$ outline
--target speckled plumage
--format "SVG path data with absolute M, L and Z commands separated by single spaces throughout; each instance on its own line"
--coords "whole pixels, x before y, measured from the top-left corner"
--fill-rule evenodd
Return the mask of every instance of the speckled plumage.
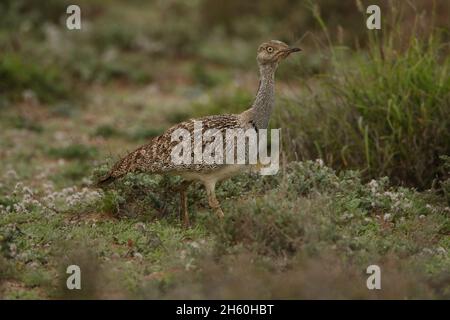
M 260 73 L 260 83 L 257 94 L 251 108 L 240 114 L 214 115 L 185 121 L 173 126 L 160 136 L 154 138 L 146 144 L 138 148 L 117 162 L 106 176 L 100 180 L 99 184 L 109 183 L 131 172 L 143 172 L 153 174 L 174 174 L 182 176 L 186 181 L 199 180 L 206 186 L 209 203 L 219 216 L 224 216 L 215 195 L 215 184 L 219 181 L 234 175 L 246 167 L 245 165 L 227 164 L 209 164 L 205 163 L 175 164 L 172 160 L 172 151 L 178 142 L 172 140 L 172 133 L 178 129 L 186 129 L 190 134 L 194 151 L 194 120 L 202 123 L 202 133 L 209 129 L 216 129 L 225 137 L 226 129 L 241 129 L 246 130 L 250 128 L 261 129 L 267 128 L 271 113 L 274 106 L 274 75 L 279 62 L 293 52 L 300 51 L 296 48 L 290 48 L 282 42 L 276 40 L 272 40 L 258 47 L 257 59 Z M 188 224 L 186 197 L 182 190 L 182 202 L 184 214 L 184 222 Z M 207 141 L 203 141 L 202 151 Z
M 173 126 L 160 136 L 154 138 L 148 143 L 138 148 L 116 163 L 108 175 L 114 178 L 118 178 L 130 172 L 142 172 L 158 174 L 165 173 L 177 173 L 181 174 L 185 171 L 210 172 L 222 165 L 217 164 L 174 164 L 171 157 L 171 152 L 178 142 L 172 140 L 172 133 L 178 129 L 184 129 L 190 132 L 192 144 L 194 144 L 194 120 L 203 123 L 202 133 L 209 129 L 216 129 L 225 134 L 226 129 L 248 128 L 253 127 L 251 123 L 247 122 L 239 115 L 225 115 L 209 116 L 201 118 L 188 120 Z M 206 141 L 203 142 L 202 150 Z

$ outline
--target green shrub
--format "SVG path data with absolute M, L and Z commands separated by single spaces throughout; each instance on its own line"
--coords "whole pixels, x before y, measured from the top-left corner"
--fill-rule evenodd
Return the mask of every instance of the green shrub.
M 28 118 L 21 116 L 13 116 L 15 117 L 10 117 L 10 121 L 9 121 L 11 125 L 18 129 L 23 129 L 38 133 L 42 133 L 44 129 L 43 126 L 39 123 Z
M 50 148 L 47 152 L 49 156 L 56 158 L 62 158 L 70 160 L 76 159 L 80 160 L 84 160 L 92 158 L 97 154 L 97 150 L 95 147 L 82 144 L 73 144 L 66 147 L 56 148 Z
M 245 206 L 241 205 L 235 206 L 231 212 L 227 214 L 223 225 L 218 224 L 214 225 L 221 230 L 216 231 L 218 235 L 218 242 L 222 245 L 229 246 L 244 245 L 248 250 L 257 252 L 261 254 L 273 255 L 291 254 L 295 253 L 300 247 L 304 233 L 304 226 L 303 219 L 299 216 L 294 202 L 281 201 L 281 199 L 286 200 L 286 194 L 280 197 L 273 193 L 269 195 L 251 202 Z
M 66 166 L 61 174 L 61 181 L 63 181 L 67 183 L 66 180 L 73 181 L 81 180 L 82 178 L 86 177 L 86 173 L 90 171 L 90 166 L 84 162 L 75 162 L 71 163 Z M 76 158 L 79 159 L 81 158 Z
M 65 99 L 69 96 L 69 90 L 62 75 L 62 71 L 56 67 L 42 67 L 41 65 L 30 62 L 23 56 L 12 54 L 5 54 L 0 61 L 0 95 L 4 95 L 12 100 L 16 100 L 21 98 L 23 93 L 27 90 L 31 90 L 41 102 L 50 103 L 60 100 Z
M 117 213 L 121 215 L 136 217 L 141 216 L 153 218 L 178 212 L 178 199 L 177 195 L 170 191 L 170 188 L 177 184 L 178 178 L 174 177 L 173 178 L 156 175 L 130 173 L 114 182 L 113 193 L 109 192 L 106 194 L 102 208 L 108 212 Z M 98 178 L 106 174 L 107 170 L 107 166 L 103 166 L 94 170 L 94 180 L 98 180 Z
M 211 88 L 216 86 L 220 84 L 223 84 L 230 80 L 228 74 L 222 70 L 216 69 L 209 71 L 207 70 L 211 67 L 206 68 L 203 63 L 194 63 L 191 69 L 192 78 L 193 78 L 195 82 L 207 88 Z
M 0 10 L 4 16 L 4 18 L 0 23 L 1 26 L 12 29 L 17 28 L 24 22 L 21 18 L 25 15 L 27 16 L 27 22 L 31 24 L 34 27 L 39 27 L 48 22 L 58 23 L 60 19 L 65 13 L 67 6 L 72 2 L 65 0 L 51 0 L 43 2 L 36 0 L 4 0 L 0 5 Z
M 129 138 L 132 140 L 147 140 L 151 138 L 155 137 L 163 133 L 165 129 L 161 128 L 149 128 L 139 127 L 131 133 L 129 134 Z
M 113 126 L 111 125 L 105 124 L 99 126 L 95 129 L 94 134 L 95 136 L 99 136 L 105 138 L 109 138 L 121 135 L 121 132 Z
M 387 175 L 396 183 L 405 183 L 423 188 L 431 185 L 432 180 L 441 175 L 439 155 L 450 155 L 450 59 L 437 36 L 431 36 L 426 42 L 413 37 L 407 48 L 402 52 L 391 46 L 375 41 L 370 48 L 369 55 L 360 54 L 356 56 L 352 64 L 336 61 L 336 72 L 329 77 L 322 88 L 323 92 L 314 97 L 307 97 L 294 101 L 288 101 L 281 108 L 277 124 L 285 128 L 289 139 L 284 139 L 287 149 L 300 159 L 321 158 L 334 168 L 355 168 L 362 169 L 366 176 L 375 177 Z M 379 51 L 379 46 L 383 46 L 383 52 Z
M 357 172 L 345 172 L 338 174 L 318 161 L 291 162 L 271 189 L 266 190 L 262 195 L 248 198 L 242 195 L 237 201 L 228 201 L 224 203 L 225 220 L 219 225 L 215 219 L 211 220 L 211 228 L 216 236 L 219 252 L 233 252 L 242 248 L 260 254 L 272 256 L 287 256 L 306 251 L 313 253 L 334 246 L 345 252 L 358 252 L 363 259 L 368 254 L 374 257 L 391 252 L 395 254 L 413 255 L 425 248 L 433 245 L 433 240 L 427 237 L 439 231 L 449 223 L 444 206 L 428 204 L 427 197 L 411 189 L 391 186 L 387 178 L 377 179 L 365 184 Z M 418 227 L 425 218 L 428 222 L 418 230 L 413 239 L 402 236 L 404 230 Z
M 117 214 L 119 211 L 119 207 L 122 202 L 123 204 L 123 198 L 120 197 L 115 191 L 111 190 L 112 191 L 107 191 L 102 198 L 97 206 L 101 211 L 101 212 L 113 214 Z

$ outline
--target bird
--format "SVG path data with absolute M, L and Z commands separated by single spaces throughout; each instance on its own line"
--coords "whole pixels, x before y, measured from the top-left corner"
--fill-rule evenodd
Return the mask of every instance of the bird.
M 254 101 L 248 109 L 239 114 L 229 114 L 213 115 L 184 121 L 173 126 L 159 136 L 154 137 L 146 144 L 139 147 L 115 163 L 107 174 L 97 181 L 97 185 L 102 187 L 132 172 L 141 172 L 149 174 L 163 174 L 182 176 L 183 182 L 174 190 L 180 193 L 181 217 L 185 226 L 190 226 L 186 192 L 190 184 L 195 181 L 200 181 L 205 187 L 209 205 L 219 218 L 223 218 L 224 214 L 217 199 L 215 189 L 218 182 L 242 172 L 248 165 L 244 164 L 210 163 L 173 163 L 173 150 L 177 142 L 173 140 L 174 133 L 181 130 L 193 134 L 195 140 L 196 128 L 196 123 L 202 123 L 201 134 L 212 128 L 224 136 L 226 130 L 235 129 L 253 129 L 257 131 L 261 129 L 267 129 L 275 103 L 275 73 L 280 62 L 295 52 L 302 51 L 297 47 L 291 47 L 279 40 L 271 40 L 263 43 L 258 47 L 256 59 L 259 70 L 259 85 Z M 205 142 L 201 141 L 201 148 L 205 148 Z

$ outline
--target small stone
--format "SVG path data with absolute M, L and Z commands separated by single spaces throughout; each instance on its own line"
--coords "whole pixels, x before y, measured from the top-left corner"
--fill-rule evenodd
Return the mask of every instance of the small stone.
M 134 255 L 134 257 L 140 260 L 144 259 L 143 258 L 142 254 L 141 254 L 137 252 L 135 252 Z
M 383 218 L 384 221 L 390 221 L 392 216 L 392 215 L 388 213 L 384 215 Z

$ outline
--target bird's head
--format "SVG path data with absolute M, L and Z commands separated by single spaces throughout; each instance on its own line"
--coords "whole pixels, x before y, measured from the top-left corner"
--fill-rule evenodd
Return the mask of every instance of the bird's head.
M 296 47 L 289 47 L 286 43 L 276 40 L 271 40 L 261 44 L 258 49 L 257 54 L 257 58 L 258 64 L 262 65 L 269 64 L 278 64 L 282 60 L 289 56 L 292 53 L 301 51 L 301 49 Z

